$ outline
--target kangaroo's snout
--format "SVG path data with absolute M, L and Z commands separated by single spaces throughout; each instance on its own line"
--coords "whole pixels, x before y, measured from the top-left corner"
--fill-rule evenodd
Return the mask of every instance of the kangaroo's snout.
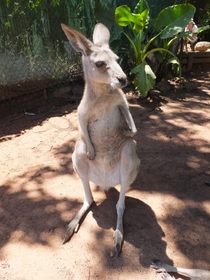
M 119 77 L 116 79 L 118 79 L 122 87 L 125 87 L 127 84 L 127 78 L 125 77 Z

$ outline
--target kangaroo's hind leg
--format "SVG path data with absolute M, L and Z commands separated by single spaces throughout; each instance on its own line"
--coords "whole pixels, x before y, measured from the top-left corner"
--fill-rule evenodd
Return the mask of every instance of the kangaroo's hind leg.
M 121 186 L 119 199 L 116 206 L 117 214 L 117 222 L 116 229 L 114 233 L 115 252 L 115 256 L 117 256 L 118 257 L 121 251 L 122 244 L 123 240 L 123 216 L 125 208 L 125 194 L 128 187 L 135 179 L 137 175 L 139 169 L 140 161 L 136 153 L 136 144 L 134 140 L 130 139 L 129 139 L 122 148 L 120 162 L 120 184 Z
M 88 175 L 88 166 L 87 161 L 90 159 L 87 159 L 86 145 L 82 139 L 79 139 L 76 144 L 74 153 L 73 153 L 72 157 L 74 168 L 80 178 L 81 179 L 84 191 L 84 200 L 82 208 L 79 211 L 70 223 L 68 224 L 63 243 L 66 243 L 70 237 L 74 234 L 72 233 L 76 232 L 79 226 L 79 222 L 90 207 L 93 201 L 93 199 L 90 187 Z

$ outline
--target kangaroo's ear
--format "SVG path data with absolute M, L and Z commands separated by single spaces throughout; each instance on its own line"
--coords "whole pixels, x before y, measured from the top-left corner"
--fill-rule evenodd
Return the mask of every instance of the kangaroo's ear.
M 79 32 L 75 30 L 70 28 L 67 26 L 63 24 L 61 24 L 61 26 L 69 41 L 73 48 L 78 52 L 82 52 L 84 56 L 88 56 L 92 52 L 93 44 L 90 40 L 89 40 L 83 35 Z
M 109 45 L 110 33 L 106 26 L 101 23 L 99 23 L 95 25 L 93 36 L 93 43 L 96 45 L 100 46 L 105 45 Z

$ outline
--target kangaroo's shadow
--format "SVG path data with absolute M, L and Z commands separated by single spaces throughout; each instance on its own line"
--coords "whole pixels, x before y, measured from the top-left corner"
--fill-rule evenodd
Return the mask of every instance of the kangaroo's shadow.
M 165 236 L 162 229 L 158 223 L 155 214 L 151 208 L 146 204 L 138 199 L 131 197 L 126 195 L 125 202 L 126 209 L 125 210 L 123 222 L 124 224 L 124 242 L 127 242 L 131 244 L 135 247 L 139 249 L 139 261 L 141 265 L 145 267 L 149 267 L 152 259 L 157 258 L 169 264 L 172 264 L 172 262 L 168 257 L 166 253 L 166 242 L 161 239 Z M 94 204 L 91 208 L 92 213 L 94 218 L 97 222 L 98 226 L 102 228 L 107 229 L 113 228 L 114 231 L 115 229 L 117 217 L 116 210 L 115 206 L 119 196 L 119 192 L 115 188 L 111 188 L 106 194 L 106 199 L 101 202 L 98 206 Z

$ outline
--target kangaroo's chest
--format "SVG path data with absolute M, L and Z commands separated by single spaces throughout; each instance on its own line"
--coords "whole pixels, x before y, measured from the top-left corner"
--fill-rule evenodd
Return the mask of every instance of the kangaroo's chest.
M 103 158 L 109 162 L 109 161 L 113 162 L 115 157 L 118 161 L 122 145 L 127 138 L 123 133 L 123 129 L 126 125 L 125 120 L 119 108 L 117 107 L 114 109 L 110 110 L 110 108 L 105 111 L 101 111 L 100 115 L 94 115 L 89 119 L 88 126 L 88 130 L 90 138 L 96 152 L 97 157 Z
M 88 129 L 92 134 L 96 132 L 97 130 L 97 133 L 104 133 L 102 134 L 112 133 L 120 127 L 121 127 L 123 121 L 123 117 L 120 110 L 117 106 L 113 108 L 108 106 L 107 107 L 103 108 L 105 107 L 97 108 L 95 111 L 94 107 L 90 113 L 88 120 Z
M 90 139 L 98 156 L 103 157 L 105 156 L 109 158 L 117 157 L 121 149 L 122 143 L 124 143 L 127 138 L 123 132 L 123 128 L 128 127 L 124 116 L 121 111 L 119 106 L 123 101 L 123 95 L 119 93 L 112 95 L 105 95 L 98 98 L 91 103 L 89 102 L 85 102 L 85 98 L 82 102 L 78 111 L 82 110 L 83 115 L 87 121 L 87 128 Z M 86 104 L 90 104 L 89 107 L 85 107 Z M 81 117 L 79 121 L 84 121 Z M 86 113 L 84 113 L 84 107 L 85 109 Z

